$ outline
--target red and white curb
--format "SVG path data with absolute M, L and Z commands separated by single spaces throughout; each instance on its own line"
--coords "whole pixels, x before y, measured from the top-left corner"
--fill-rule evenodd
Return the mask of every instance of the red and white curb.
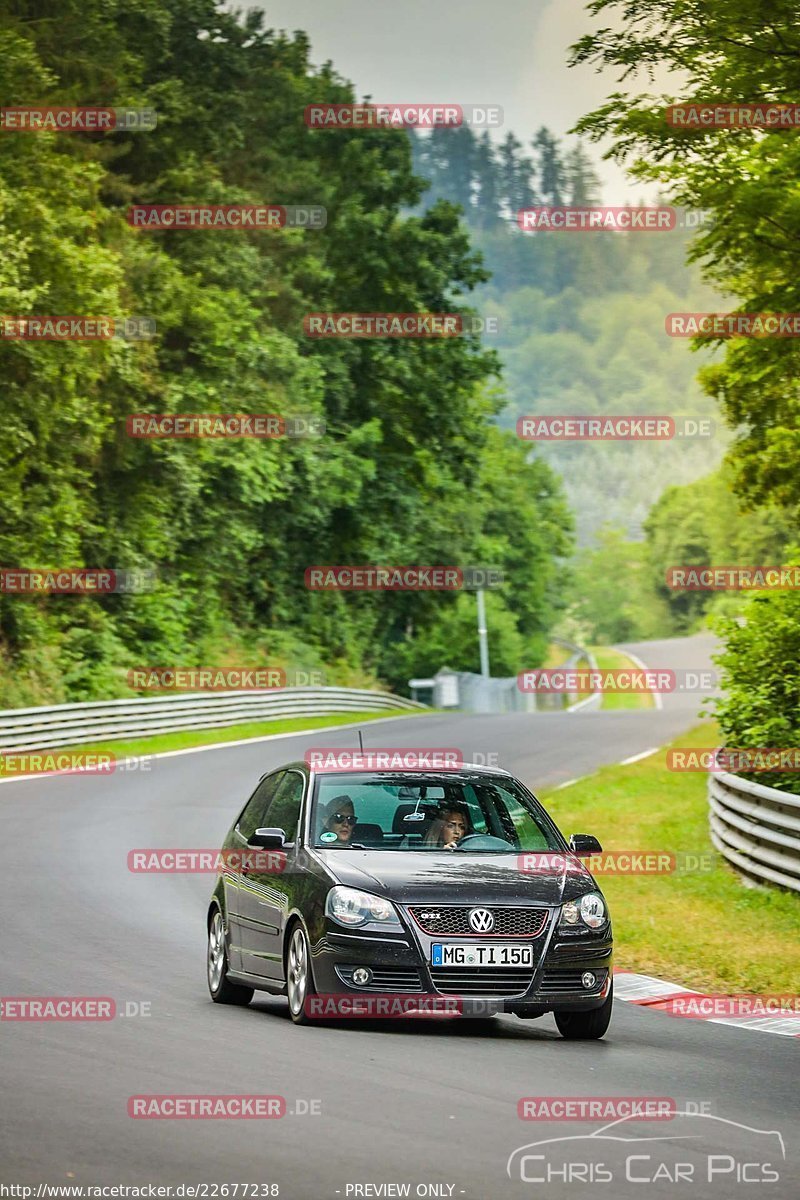
M 800 1011 L 788 1016 L 781 1013 L 747 1016 L 711 1016 L 688 1014 L 671 1011 L 666 1004 L 677 997 L 696 998 L 701 1002 L 705 1000 L 713 1003 L 714 997 L 662 979 L 625 970 L 614 969 L 614 997 L 629 1003 L 669 1012 L 671 1016 L 698 1019 L 759 1032 L 764 1032 L 793 1037 L 800 1037 Z

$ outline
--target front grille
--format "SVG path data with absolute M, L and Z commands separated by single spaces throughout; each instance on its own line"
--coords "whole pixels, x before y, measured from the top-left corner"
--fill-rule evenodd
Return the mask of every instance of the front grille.
M 351 987 L 357 987 L 361 990 L 369 991 L 394 992 L 417 992 L 422 991 L 422 984 L 419 969 L 415 967 L 396 966 L 392 967 L 368 967 L 372 972 L 372 978 L 370 983 L 366 985 L 357 985 L 352 982 L 352 973 L 357 968 L 353 966 L 337 966 L 336 971 L 344 983 Z
M 442 994 L 464 996 L 504 997 L 519 995 L 528 990 L 532 979 L 532 971 L 528 968 L 461 968 L 431 968 L 431 976 L 435 988 Z
M 605 969 L 586 968 L 580 969 L 554 968 L 546 968 L 538 988 L 541 993 L 567 992 L 572 993 L 592 993 L 601 990 L 608 973 Z M 586 969 L 592 969 L 597 979 L 596 985 L 589 989 L 585 988 L 582 982 L 582 975 Z
M 416 924 L 430 936 L 464 937 L 531 938 L 539 936 L 546 927 L 549 913 L 546 908 L 518 907 L 497 907 L 485 906 L 494 916 L 494 926 L 488 934 L 476 933 L 469 924 L 468 916 L 472 909 L 480 906 L 449 906 L 430 905 L 426 906 L 412 906 L 409 910 Z

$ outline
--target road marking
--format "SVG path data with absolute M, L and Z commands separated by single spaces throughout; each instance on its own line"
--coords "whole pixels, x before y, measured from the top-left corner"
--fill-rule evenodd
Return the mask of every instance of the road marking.
M 585 777 L 577 777 L 566 781 L 558 785 L 551 790 L 557 791 L 570 786 L 578 782 L 582 778 L 587 778 Z
M 654 747 L 620 761 L 617 765 L 629 765 L 637 762 L 651 756 L 659 751 L 660 747 Z
M 405 717 L 384 717 L 366 722 L 362 721 L 283 733 L 266 735 L 208 744 L 171 751 L 147 753 L 132 755 L 120 760 L 117 766 L 121 767 L 130 762 L 139 763 L 143 758 L 152 759 L 168 758 L 201 752 L 264 742 L 285 738 L 315 735 L 320 733 L 364 727 L 399 720 L 405 720 Z M 65 775 L 107 775 L 107 772 L 99 771 L 94 772 L 71 770 L 64 770 L 17 776 L 0 776 L 0 783 L 14 783 L 38 779 L 40 780 Z M 54 753 L 63 752 L 63 747 L 50 747 Z M 46 747 L 41 753 L 47 752 Z M 409 715 L 421 715 L 414 713 Z
M 598 704 L 602 699 L 602 692 L 594 692 L 583 700 L 579 701 L 572 705 L 567 707 L 564 711 L 568 713 L 574 713 L 580 711 L 582 708 L 591 704 Z
M 614 972 L 614 986 L 615 998 L 639 1006 L 665 1011 L 664 1006 L 673 996 L 707 998 L 706 994 L 665 980 L 616 968 Z M 718 1017 L 671 1012 L 669 1016 L 723 1025 L 759 1032 L 765 1032 L 783 1036 L 800 1037 L 800 1013 L 788 1017 L 782 1012 L 765 1015 Z
M 638 667 L 642 670 L 647 671 L 654 669 L 648 667 L 642 660 L 628 650 L 621 647 L 613 647 L 619 650 L 620 653 L 624 654 Z M 660 693 L 656 691 L 649 691 L 654 700 L 655 708 L 659 710 L 663 709 L 663 699 Z

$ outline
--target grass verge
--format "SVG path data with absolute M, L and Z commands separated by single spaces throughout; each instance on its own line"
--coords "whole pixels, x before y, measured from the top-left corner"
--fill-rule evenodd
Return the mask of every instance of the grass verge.
M 561 666 L 568 661 L 572 653 L 570 649 L 557 643 L 549 643 L 545 658 L 541 665 L 544 668 L 552 669 Z
M 652 692 L 604 692 L 601 703 L 601 709 L 605 711 L 612 710 L 627 710 L 650 709 L 656 707 Z M 635 663 L 627 655 L 620 651 L 606 646 L 593 647 L 592 651 L 601 670 L 620 669 L 638 669 Z
M 186 730 L 144 738 L 87 743 L 66 747 L 54 748 L 54 752 L 63 753 L 76 752 L 113 754 L 118 758 L 129 756 L 142 756 L 169 751 L 240 740 L 354 723 L 365 724 L 380 718 L 418 716 L 434 710 L 413 710 L 400 709 L 380 712 L 360 712 L 308 715 L 201 730 Z M 358 741 L 354 732 L 354 746 Z
M 608 900 L 614 923 L 615 965 L 714 992 L 796 993 L 800 976 L 800 897 L 778 889 L 747 886 L 712 846 L 708 832 L 707 775 L 703 772 L 673 772 L 666 768 L 664 746 L 655 755 L 628 766 L 611 766 L 543 798 L 564 833 L 585 832 L 597 835 L 604 850 L 680 852 L 710 856 L 711 869 L 692 873 L 624 876 L 600 875 L 597 880 Z M 712 723 L 705 723 L 676 740 L 672 746 L 697 747 L 717 744 L 718 732 Z

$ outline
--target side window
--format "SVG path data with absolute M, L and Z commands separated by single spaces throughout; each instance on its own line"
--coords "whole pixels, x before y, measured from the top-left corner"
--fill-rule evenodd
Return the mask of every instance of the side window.
M 284 829 L 288 842 L 296 842 L 299 822 L 301 805 L 305 783 L 304 777 L 296 771 L 287 771 L 273 798 L 262 824 L 270 827 Z
M 241 815 L 238 822 L 239 833 L 248 841 L 256 829 L 265 825 L 263 818 L 280 782 L 285 778 L 285 772 L 279 771 L 269 776 L 260 783 Z
M 482 833 L 487 833 L 487 824 L 485 815 L 478 801 L 473 788 L 469 785 L 464 787 L 464 800 L 468 810 L 470 821 L 471 832 Z

